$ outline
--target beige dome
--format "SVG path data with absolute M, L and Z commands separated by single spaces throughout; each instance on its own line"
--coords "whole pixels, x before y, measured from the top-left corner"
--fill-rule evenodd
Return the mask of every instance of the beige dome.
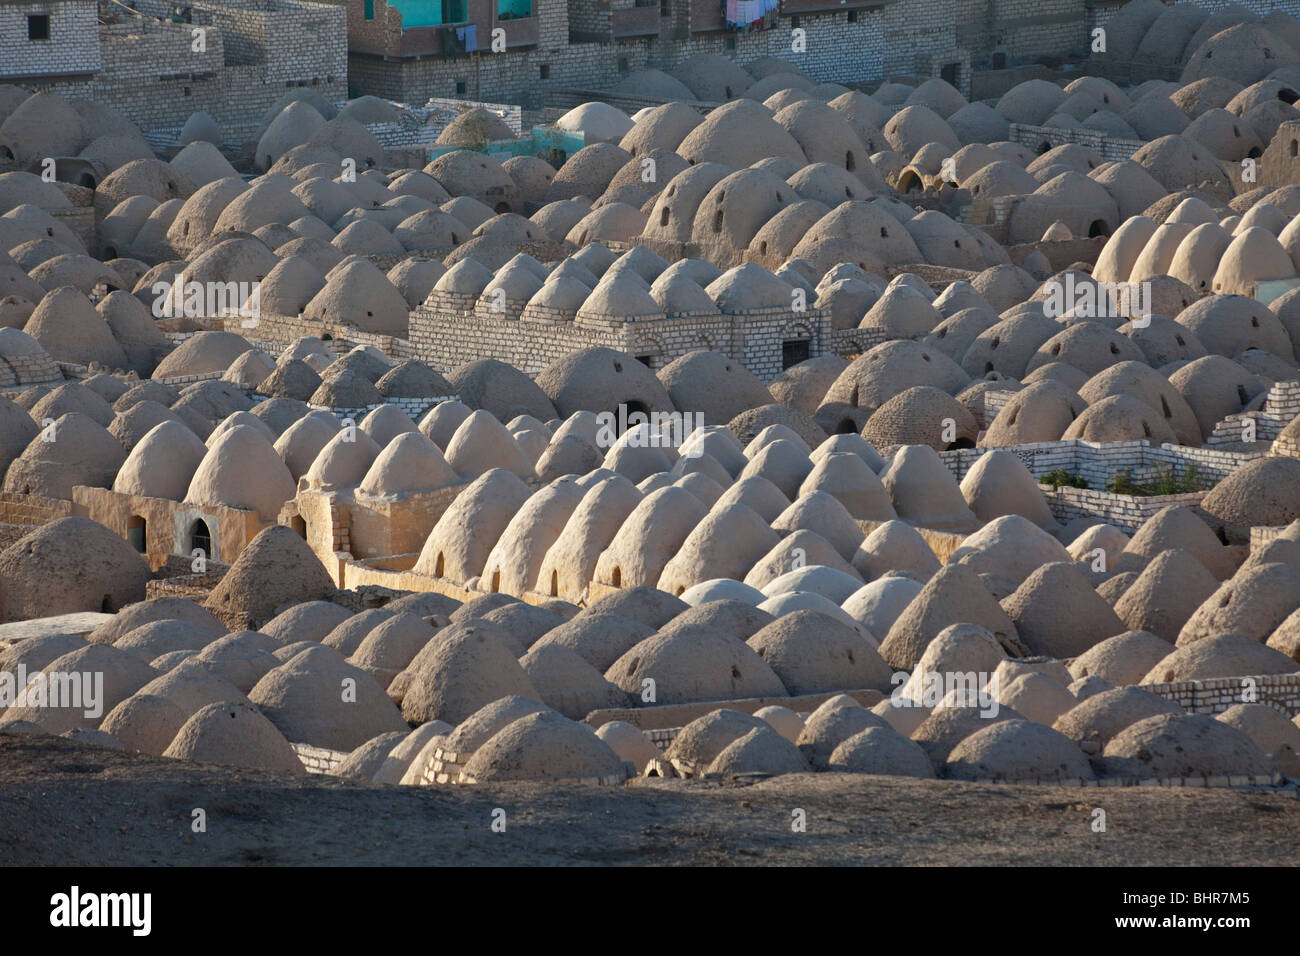
M 184 500 L 193 477 L 207 453 L 207 448 L 190 430 L 178 421 L 164 421 L 151 429 L 133 448 L 114 479 L 113 490 L 118 493 L 179 501 Z
M 1018 635 L 1033 654 L 1065 659 L 1077 656 L 1108 637 L 1121 633 L 1126 629 L 1109 605 L 1095 591 L 1085 572 L 1075 562 L 1045 564 L 1032 573 L 1002 605 L 1014 624 Z
M 463 584 L 482 573 L 492 547 L 502 534 L 514 513 L 530 495 L 529 489 L 512 473 L 495 467 L 485 472 L 462 490 L 431 531 L 414 568 L 417 572 Z
M 0 621 L 9 622 L 89 610 L 111 612 L 145 598 L 145 583 L 151 575 L 146 559 L 120 536 L 85 517 L 66 517 L 51 522 L 13 542 L 0 556 Z
M 434 444 L 417 431 L 413 430 L 402 432 L 385 445 L 360 482 L 357 491 L 373 497 L 396 497 L 411 492 L 435 488 L 461 481 Z
M 978 624 L 988 629 L 1003 646 L 1019 646 L 1014 624 L 993 598 L 975 572 L 951 563 L 935 574 L 897 619 L 881 643 L 880 654 L 891 667 L 910 670 L 915 668 L 932 640 L 949 625 L 957 623 Z
M 638 643 L 611 666 L 605 677 L 629 693 L 641 694 L 643 678 L 653 676 L 656 682 L 658 703 L 675 703 L 788 695 L 783 684 L 758 654 L 740 640 L 708 625 L 698 624 L 666 634 L 654 635 Z
M 289 740 L 350 752 L 378 734 L 406 729 L 401 715 L 380 686 L 364 671 L 343 661 L 333 649 L 319 646 L 304 651 L 266 674 L 249 692 L 249 699 Z M 345 695 L 338 690 L 346 680 L 355 694 Z
M 303 539 L 287 526 L 274 525 L 259 532 L 243 550 L 204 603 L 205 607 L 221 615 L 223 620 L 241 620 L 255 627 L 273 618 L 278 608 L 285 604 L 318 599 L 334 585 L 318 559 Z

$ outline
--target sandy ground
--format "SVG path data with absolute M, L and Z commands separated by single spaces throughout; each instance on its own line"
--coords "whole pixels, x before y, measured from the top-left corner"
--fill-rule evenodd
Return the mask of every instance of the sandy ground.
M 1295 789 L 1271 791 L 1019 787 L 830 774 L 786 776 L 759 781 L 638 781 L 621 788 L 523 784 L 440 789 L 358 786 L 327 778 L 248 772 L 125 754 L 52 738 L 0 737 L 0 865 L 490 864 L 495 865 L 683 864 L 1158 865 L 1297 865 L 1300 861 L 1300 800 Z M 191 832 L 195 807 L 206 811 L 207 832 Z M 1092 832 L 1096 807 L 1106 810 L 1106 833 Z M 792 832 L 795 809 L 806 812 L 806 832 Z M 495 809 L 505 810 L 505 833 L 493 831 Z

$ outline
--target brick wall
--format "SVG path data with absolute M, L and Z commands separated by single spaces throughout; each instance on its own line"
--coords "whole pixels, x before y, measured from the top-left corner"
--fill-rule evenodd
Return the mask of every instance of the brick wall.
M 176 23 L 147 16 L 131 18 L 115 7 L 118 21 L 96 28 L 92 9 L 91 29 L 78 42 L 94 55 L 95 75 L 88 80 L 52 80 L 39 84 L 68 98 L 90 98 L 120 110 L 144 130 L 178 128 L 197 110 L 209 111 L 221 124 L 229 142 L 255 134 L 262 113 L 291 87 L 312 86 L 330 101 L 342 101 L 347 95 L 347 40 L 344 9 L 335 5 L 298 0 L 233 0 L 227 3 L 193 4 L 193 23 Z M 204 50 L 194 51 L 195 29 L 204 30 Z M 0 16 L 12 8 L 0 4 Z
M 0 4 L 0 77 L 9 82 L 18 79 L 61 75 L 94 73 L 101 65 L 98 35 L 97 5 L 95 0 L 44 0 L 40 2 Z M 49 40 L 29 40 L 28 17 L 35 15 L 49 16 Z
M 809 338 L 811 356 L 821 355 L 831 316 L 824 310 L 811 309 L 801 313 L 776 310 L 740 315 L 715 314 L 696 317 L 676 317 L 633 322 L 564 319 L 558 315 L 542 322 L 542 317 L 519 319 L 482 312 L 465 312 L 445 304 L 420 306 L 410 316 L 410 341 L 415 357 L 443 370 L 491 356 L 534 375 L 562 356 L 576 349 L 602 346 L 649 358 L 649 367 L 659 369 L 684 353 L 701 348 L 720 351 L 741 362 L 762 380 L 769 381 L 782 371 L 782 342 L 787 339 Z

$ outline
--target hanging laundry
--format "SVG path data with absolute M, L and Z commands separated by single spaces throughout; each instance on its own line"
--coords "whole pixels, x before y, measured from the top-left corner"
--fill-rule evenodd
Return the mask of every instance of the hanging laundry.
M 476 34 L 476 25 L 469 25 L 456 28 L 456 36 L 467 52 L 472 52 L 477 50 Z

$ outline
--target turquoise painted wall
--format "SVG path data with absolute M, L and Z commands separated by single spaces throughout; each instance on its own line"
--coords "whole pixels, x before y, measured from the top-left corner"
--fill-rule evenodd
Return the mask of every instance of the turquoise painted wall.
M 524 18 L 532 15 L 532 0 L 497 0 L 498 18 Z
M 389 0 L 389 4 L 401 12 L 405 28 L 441 25 L 445 22 L 462 22 L 465 16 L 466 0 L 452 0 L 448 3 L 443 0 Z M 533 0 L 497 0 L 497 17 L 514 19 L 532 16 Z M 444 5 L 447 9 L 447 18 L 444 18 Z
M 396 8 L 402 13 L 403 28 L 431 26 L 443 24 L 443 0 L 389 0 L 389 5 Z

